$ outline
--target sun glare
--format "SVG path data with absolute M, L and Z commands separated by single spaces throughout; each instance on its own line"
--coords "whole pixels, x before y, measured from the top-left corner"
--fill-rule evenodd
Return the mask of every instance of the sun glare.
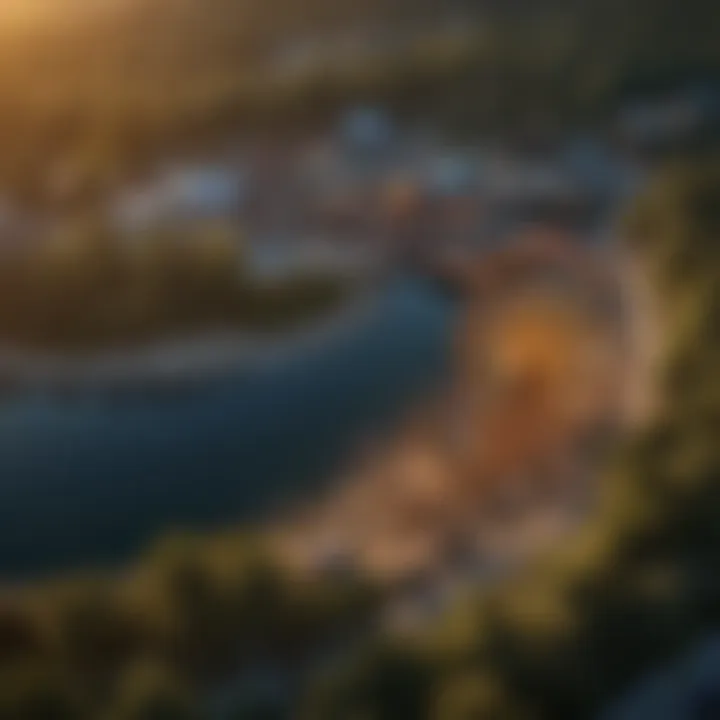
M 16 31 L 30 30 L 63 21 L 77 19 L 79 15 L 87 16 L 126 4 L 129 0 L 0 0 L 0 29 Z

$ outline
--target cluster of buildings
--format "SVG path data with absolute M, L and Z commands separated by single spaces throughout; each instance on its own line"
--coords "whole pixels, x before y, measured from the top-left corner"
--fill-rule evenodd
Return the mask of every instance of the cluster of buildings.
M 401 125 L 385 109 L 361 106 L 349 110 L 325 131 L 293 137 L 248 140 L 209 159 L 170 161 L 105 198 L 104 212 L 121 232 L 138 237 L 154 229 L 180 230 L 220 223 L 246 245 L 246 253 L 258 273 L 268 275 L 319 270 L 354 276 L 370 274 L 414 260 L 457 252 L 462 255 L 492 244 L 526 226 L 541 223 L 587 238 L 604 234 L 615 206 L 642 183 L 649 150 L 694 136 L 720 117 L 720 101 L 712 89 L 697 87 L 665 97 L 629 101 L 620 110 L 611 129 L 601 135 L 571 134 L 530 147 L 511 138 L 485 143 L 450 142 L 435 131 L 415 125 Z M 9 206 L 1 208 L 0 227 L 3 236 L 20 236 L 24 221 Z
M 111 199 L 109 212 L 115 224 L 128 233 L 140 233 L 157 226 L 186 228 L 194 223 L 222 222 L 236 229 L 259 273 L 269 274 L 320 269 L 351 275 L 362 275 L 453 250 L 470 251 L 497 241 L 522 225 L 540 221 L 587 234 L 598 228 L 609 207 L 638 183 L 639 172 L 593 138 L 575 138 L 533 155 L 500 145 L 451 144 L 429 130 L 401 128 L 386 112 L 376 108 L 357 108 L 348 112 L 328 132 L 298 139 L 251 143 L 226 153 L 220 161 L 200 166 L 170 165 Z
M 518 264 L 536 245 L 522 245 L 503 250 L 481 262 L 509 279 L 478 298 L 486 309 L 483 318 L 471 312 L 459 330 L 451 388 L 423 413 L 402 424 L 392 440 L 354 467 L 354 471 L 322 501 L 276 529 L 274 537 L 281 556 L 301 572 L 366 573 L 398 592 L 388 620 L 403 625 L 432 611 L 456 583 L 510 569 L 561 538 L 583 518 L 594 490 L 594 476 L 602 450 L 618 429 L 626 379 L 622 371 L 624 352 L 616 321 L 605 301 L 615 288 L 596 282 L 592 273 L 601 254 L 559 245 L 544 249 L 531 262 Z M 555 249 L 587 260 L 587 268 L 580 273 L 577 262 L 561 263 Z
M 537 143 L 511 137 L 480 143 L 450 142 L 435 130 L 398 122 L 389 112 L 377 107 L 353 107 L 323 131 L 295 135 L 271 133 L 266 139 L 253 138 L 202 159 L 175 159 L 117 190 L 102 193 L 101 208 L 120 231 L 137 236 L 159 227 L 174 230 L 220 223 L 246 244 L 246 254 L 255 264 L 258 273 L 271 275 L 316 269 L 354 276 L 373 273 L 410 260 L 459 251 L 461 255 L 497 242 L 525 226 L 540 223 L 568 230 L 581 237 L 604 236 L 614 208 L 640 185 L 656 153 L 704 136 L 720 125 L 720 95 L 715 86 L 698 84 L 662 95 L 629 98 L 600 134 L 570 133 Z M 39 219 L 8 204 L 0 205 L 0 236 L 4 248 L 44 234 L 37 229 L 52 227 L 54 210 Z M 82 178 L 72 172 L 48 173 L 58 207 L 78 208 L 72 197 L 82 197 Z

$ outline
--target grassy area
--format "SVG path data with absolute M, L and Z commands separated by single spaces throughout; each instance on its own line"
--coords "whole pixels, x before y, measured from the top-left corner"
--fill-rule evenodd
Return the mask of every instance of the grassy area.
M 151 234 L 141 237 L 121 237 L 97 223 L 77 223 L 60 227 L 28 252 L 9 253 L 0 265 L 0 344 L 27 349 L 72 351 L 120 348 L 217 329 L 261 333 L 295 326 L 335 308 L 347 290 L 343 283 L 326 275 L 300 275 L 270 283 L 255 280 L 245 266 L 241 241 L 233 230 L 210 226 Z

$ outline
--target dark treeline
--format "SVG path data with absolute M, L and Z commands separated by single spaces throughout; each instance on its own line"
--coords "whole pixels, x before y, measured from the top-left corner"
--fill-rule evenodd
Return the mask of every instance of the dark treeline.
M 0 343 L 26 349 L 72 351 L 126 347 L 165 338 L 187 335 L 195 331 L 242 330 L 260 333 L 289 327 L 335 308 L 344 294 L 343 283 L 322 274 L 296 274 L 272 281 L 258 281 L 248 268 L 239 231 L 210 224 L 150 232 L 132 238 L 114 232 L 103 222 L 77 221 L 61 224 L 46 238 L 26 248 L 6 253 L 0 266 Z
M 113 580 L 99 575 L 78 576 L 10 594 L 6 592 L 0 606 L 0 719 L 9 720 L 202 720 L 222 687 L 240 686 L 244 677 L 271 672 L 282 678 L 297 678 L 347 634 L 347 627 L 361 628 L 370 620 L 378 595 L 370 586 L 357 581 L 303 582 L 281 570 L 251 534 L 239 533 L 202 540 L 184 535 L 163 541 L 133 570 Z M 251 691 L 229 708 L 230 717 L 259 717 L 251 707 L 268 697 L 254 698 Z M 284 697 L 271 696 L 273 705 Z

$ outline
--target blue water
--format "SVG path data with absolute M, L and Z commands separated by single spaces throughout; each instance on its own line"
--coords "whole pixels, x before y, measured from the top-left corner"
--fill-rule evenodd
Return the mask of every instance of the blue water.
M 204 528 L 257 517 L 275 506 L 310 495 L 359 444 L 385 426 L 440 382 L 447 371 L 453 313 L 452 305 L 418 282 L 404 281 L 382 291 L 368 310 L 321 341 L 243 366 L 236 374 L 169 395 L 148 393 L 132 396 L 21 397 L 0 405 L 0 577 L 18 577 L 124 560 L 169 529 Z

